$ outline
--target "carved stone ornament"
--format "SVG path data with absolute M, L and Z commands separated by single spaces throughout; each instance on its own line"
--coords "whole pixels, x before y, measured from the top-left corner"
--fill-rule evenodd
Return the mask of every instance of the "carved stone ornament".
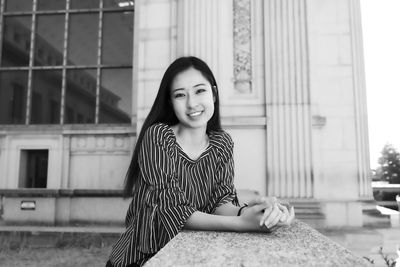
M 252 90 L 251 85 L 251 80 L 252 74 L 251 63 L 251 0 L 233 0 L 233 13 L 234 19 L 233 23 L 234 45 L 234 70 L 235 90 L 240 93 L 251 93 Z

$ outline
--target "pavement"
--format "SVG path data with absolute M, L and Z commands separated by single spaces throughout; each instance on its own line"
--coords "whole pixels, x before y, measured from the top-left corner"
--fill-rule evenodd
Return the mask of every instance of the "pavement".
M 319 231 L 330 239 L 362 257 L 365 257 L 374 262 L 374 266 L 387 266 L 383 257 L 387 257 L 387 259 L 397 259 L 400 255 L 400 250 L 399 255 L 395 252 L 399 249 L 400 243 L 400 227 L 388 227 L 384 228 L 378 227 L 379 228 L 369 227 L 361 227 L 359 228 L 327 229 L 319 229 Z

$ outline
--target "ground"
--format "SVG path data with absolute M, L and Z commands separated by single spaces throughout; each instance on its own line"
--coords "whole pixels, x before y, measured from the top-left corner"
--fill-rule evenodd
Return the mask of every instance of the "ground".
M 82 248 L 76 247 L 54 248 L 26 248 L 15 250 L 8 249 L 0 251 L 0 265 L 3 267 L 24 267 L 28 266 L 37 267 L 68 267 L 105 266 L 111 247 L 111 246 L 100 248 Z

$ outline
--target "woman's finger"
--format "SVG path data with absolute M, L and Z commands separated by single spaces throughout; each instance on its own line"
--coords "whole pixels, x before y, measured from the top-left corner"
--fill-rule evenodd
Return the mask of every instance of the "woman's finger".
M 279 203 L 277 204 L 279 208 L 282 212 L 283 213 L 280 220 L 282 222 L 284 222 L 288 219 L 290 214 L 286 206 L 282 205 Z
M 291 206 L 290 211 L 288 218 L 283 222 L 281 223 L 284 225 L 290 225 L 293 221 L 295 217 L 295 214 L 293 206 L 292 208 Z
M 291 207 L 289 216 L 288 220 L 290 225 L 292 223 L 295 217 L 295 214 L 294 207 Z
M 266 217 L 266 218 L 267 219 L 263 220 L 263 224 L 267 226 L 267 228 L 270 224 L 272 222 L 277 218 L 275 217 L 279 217 L 278 220 L 280 219 L 282 213 L 279 209 L 275 203 L 272 207 L 272 209 Z
M 271 228 L 276 225 L 279 221 L 281 217 L 282 213 L 277 209 L 275 212 L 271 213 L 271 216 L 267 219 L 265 224 L 267 228 Z

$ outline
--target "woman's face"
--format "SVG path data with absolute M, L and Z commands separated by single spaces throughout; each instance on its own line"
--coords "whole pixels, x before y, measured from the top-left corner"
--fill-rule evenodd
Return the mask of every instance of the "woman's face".
M 201 72 L 193 68 L 186 69 L 188 70 L 183 71 L 176 75 L 171 84 L 171 102 L 176 116 L 182 126 L 190 128 L 202 128 L 206 129 L 208 123 L 214 112 L 214 98 L 211 84 L 202 74 Z

